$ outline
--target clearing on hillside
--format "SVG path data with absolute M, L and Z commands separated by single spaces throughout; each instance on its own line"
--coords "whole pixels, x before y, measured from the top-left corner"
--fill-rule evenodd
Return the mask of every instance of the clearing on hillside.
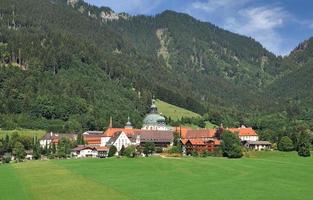
M 162 113 L 164 116 L 169 117 L 173 120 L 179 120 L 183 117 L 190 118 L 195 118 L 200 117 L 202 116 L 198 114 L 189 110 L 176 106 L 160 100 L 156 100 L 156 104 L 160 113 Z M 217 126 L 208 121 L 206 121 L 206 128 L 213 128 Z M 199 128 L 198 126 L 191 124 L 185 124 L 184 126 L 192 128 Z
M 197 117 L 202 117 L 198 114 L 183 108 L 176 106 L 160 100 L 158 100 L 157 99 L 156 104 L 160 113 L 167 117 L 171 117 L 171 119 L 175 120 L 179 120 L 183 117 L 190 117 L 188 118 Z
M 25 129 L 9 130 L 4 130 L 0 129 L 0 138 L 7 136 L 5 135 L 12 136 L 12 134 L 16 133 L 20 135 L 21 136 L 28 136 L 32 137 L 37 136 L 35 137 L 40 138 L 47 132 L 43 130 L 35 130 Z

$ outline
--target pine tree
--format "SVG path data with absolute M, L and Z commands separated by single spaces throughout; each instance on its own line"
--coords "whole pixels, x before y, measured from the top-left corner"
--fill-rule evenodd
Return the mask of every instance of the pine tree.
M 122 147 L 119 153 L 120 156 L 124 156 L 125 154 L 125 146 L 123 144 Z
M 310 151 L 311 147 L 310 136 L 308 133 L 304 132 L 303 131 L 300 135 L 298 143 L 298 155 L 303 157 L 307 157 L 311 156 Z
M 116 154 L 117 150 L 117 148 L 113 145 L 111 146 L 110 146 L 109 150 L 108 157 L 112 157 Z
M 278 150 L 283 151 L 290 151 L 294 150 L 294 148 L 293 141 L 287 136 L 283 136 L 285 137 L 282 137 L 278 145 Z

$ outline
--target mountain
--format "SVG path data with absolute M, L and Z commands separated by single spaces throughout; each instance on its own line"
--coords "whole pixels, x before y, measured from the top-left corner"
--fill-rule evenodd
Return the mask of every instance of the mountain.
M 167 11 L 155 16 L 132 16 L 125 13 L 116 13 L 109 8 L 92 6 L 80 0 L 1 0 L 0 5 L 0 114 L 0 123 L 2 127 L 44 128 L 49 130 L 74 131 L 85 129 L 101 129 L 108 123 L 109 117 L 113 116 L 116 126 L 122 126 L 130 114 L 135 126 L 140 127 L 142 118 L 146 112 L 153 94 L 163 101 L 185 108 L 205 116 L 206 120 L 210 120 L 217 124 L 221 121 L 230 126 L 247 123 L 256 116 L 256 113 L 267 115 L 274 111 L 282 112 L 286 109 L 280 104 L 290 97 L 296 98 L 293 92 L 303 85 L 294 84 L 290 93 L 283 92 L 288 80 L 292 80 L 309 72 L 310 60 L 308 50 L 311 45 L 302 45 L 286 58 L 277 57 L 265 49 L 262 45 L 251 38 L 226 31 L 210 23 L 199 21 L 186 14 Z
M 284 58 L 282 62 L 284 64 L 286 72 L 280 77 L 271 84 L 269 86 L 266 91 L 270 94 L 276 99 L 276 102 L 282 102 L 286 104 L 292 102 L 298 106 L 304 112 L 309 112 L 313 113 L 313 108 L 312 104 L 313 98 L 313 82 L 312 78 L 313 70 L 313 38 L 308 39 L 310 40 L 305 41 L 292 51 L 291 54 Z

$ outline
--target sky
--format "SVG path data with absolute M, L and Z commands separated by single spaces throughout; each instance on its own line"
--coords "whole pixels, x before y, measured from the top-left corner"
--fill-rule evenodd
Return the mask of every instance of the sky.
M 160 13 L 165 10 L 171 10 L 186 13 L 200 20 L 212 23 L 222 28 L 233 32 L 251 37 L 258 41 L 267 49 L 277 55 L 287 55 L 301 42 L 313 36 L 313 0 L 84 0 L 88 3 L 99 6 L 108 6 L 116 12 L 125 12 L 134 15 L 142 14 L 147 15 L 154 15 Z

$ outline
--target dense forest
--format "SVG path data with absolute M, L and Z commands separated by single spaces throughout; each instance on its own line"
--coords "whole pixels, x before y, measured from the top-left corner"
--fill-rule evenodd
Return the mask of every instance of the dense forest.
M 52 0 L 0 0 L 0 126 L 5 129 L 22 128 L 42 129 L 65 132 L 74 132 L 90 129 L 102 129 L 107 126 L 110 115 L 114 118 L 115 126 L 123 126 L 129 114 L 135 127 L 140 127 L 142 118 L 147 111 L 152 95 L 162 100 L 188 109 L 203 115 L 204 120 L 208 120 L 218 125 L 222 123 L 226 126 L 239 126 L 243 124 L 251 126 L 258 130 L 264 139 L 272 140 L 290 133 L 295 129 L 312 129 L 313 108 L 311 104 L 313 97 L 312 71 L 313 39 L 303 42 L 287 57 L 276 56 L 264 48 L 254 39 L 229 32 L 209 23 L 199 21 L 186 14 L 167 11 L 155 16 L 131 16 L 125 13 L 117 14 L 109 8 L 91 6 L 82 1 Z

